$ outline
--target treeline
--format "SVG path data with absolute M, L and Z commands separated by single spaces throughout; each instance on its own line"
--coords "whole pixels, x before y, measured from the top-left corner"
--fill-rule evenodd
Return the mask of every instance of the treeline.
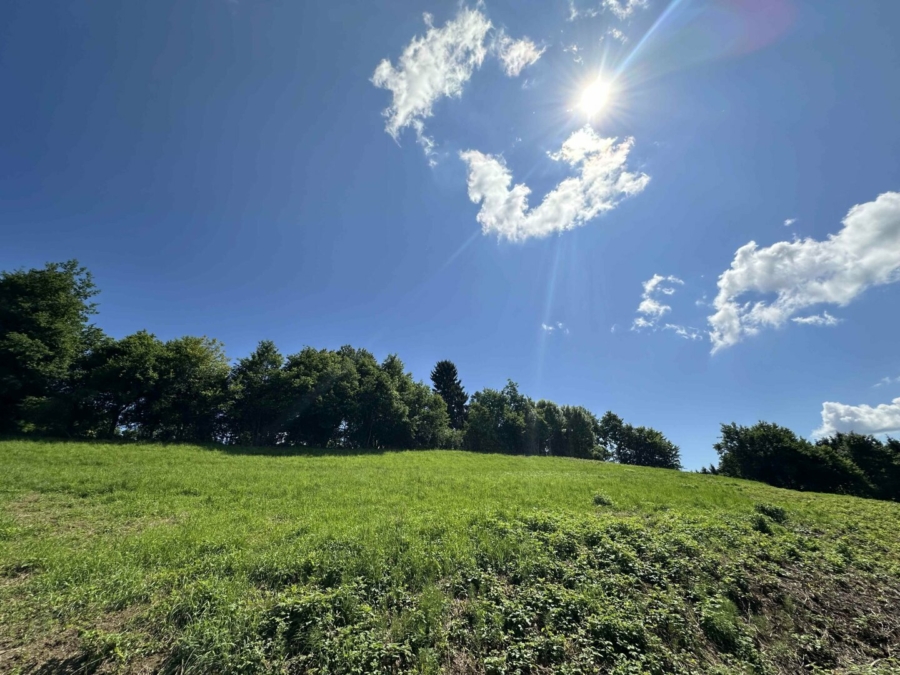
M 609 411 L 600 420 L 588 409 L 528 398 L 511 380 L 500 390 L 487 388 L 468 396 L 452 361 L 439 361 L 431 373 L 432 387 L 415 380 L 395 354 L 379 362 L 369 351 L 346 346 L 336 350 L 306 348 L 295 354 L 283 356 L 271 341 L 261 341 L 252 354 L 231 364 L 218 340 L 188 336 L 164 342 L 145 330 L 116 340 L 90 323 L 97 291 L 89 272 L 74 261 L 0 274 L 0 433 L 29 433 L 62 437 L 354 449 L 407 449 L 460 448 L 480 452 L 577 457 L 664 468 L 681 468 L 679 448 L 656 429 L 631 426 Z M 856 434 L 839 434 L 811 442 L 778 425 L 761 422 L 753 426 L 723 425 L 716 448 L 720 463 L 702 471 L 755 480 L 785 488 L 900 500 L 900 441 Z
M 703 469 L 702 473 L 713 473 L 759 481 L 778 487 L 798 490 L 836 493 L 896 501 L 900 500 L 900 440 L 888 437 L 884 442 L 873 436 L 854 433 L 840 433 L 812 442 L 798 436 L 790 429 L 766 422 L 760 422 L 753 426 L 747 427 L 734 424 L 722 425 L 720 441 L 714 446 L 719 456 L 719 465 Z
M 336 350 L 306 348 L 293 355 L 282 355 L 272 341 L 262 341 L 252 354 L 231 364 L 218 340 L 188 336 L 163 342 L 146 330 L 115 340 L 90 323 L 97 291 L 89 272 L 75 261 L 0 274 L 0 431 L 82 438 L 112 438 L 157 441 L 363 449 L 465 448 L 472 451 L 567 456 L 680 469 L 679 449 L 656 430 L 628 425 L 611 412 L 599 419 L 586 408 L 529 399 L 511 381 L 500 390 L 486 389 L 467 396 L 453 363 L 440 361 L 432 373 L 433 388 L 415 380 L 395 354 L 379 362 L 369 351 L 346 346 Z

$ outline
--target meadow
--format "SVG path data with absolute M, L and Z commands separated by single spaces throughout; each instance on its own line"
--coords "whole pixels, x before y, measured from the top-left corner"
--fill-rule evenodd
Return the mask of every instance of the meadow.
M 566 458 L 510 456 L 449 451 L 366 452 L 261 450 L 177 445 L 0 440 L 0 672 L 343 673 L 897 673 L 900 664 L 900 504 L 841 496 L 787 491 L 737 479 Z

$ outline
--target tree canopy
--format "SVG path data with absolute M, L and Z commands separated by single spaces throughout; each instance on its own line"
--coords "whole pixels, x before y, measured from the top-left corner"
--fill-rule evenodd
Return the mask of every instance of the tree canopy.
M 874 437 L 855 434 L 837 434 L 833 437 L 821 439 L 815 444 L 798 436 L 790 429 L 766 422 L 760 422 L 750 427 L 733 424 L 722 424 L 720 440 L 714 446 L 720 459 L 717 471 L 724 475 L 760 481 L 778 487 L 800 490 L 840 493 L 888 499 L 900 499 L 900 442 L 892 439 L 882 442 Z

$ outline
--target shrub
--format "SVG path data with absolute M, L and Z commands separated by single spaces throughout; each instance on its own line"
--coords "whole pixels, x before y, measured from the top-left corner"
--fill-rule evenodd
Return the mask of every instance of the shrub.
M 606 495 L 602 493 L 596 493 L 593 497 L 593 501 L 596 506 L 613 506 L 614 502 Z
M 787 512 L 781 507 L 766 503 L 758 503 L 754 505 L 754 510 L 758 513 L 768 517 L 775 522 L 782 524 L 787 521 Z

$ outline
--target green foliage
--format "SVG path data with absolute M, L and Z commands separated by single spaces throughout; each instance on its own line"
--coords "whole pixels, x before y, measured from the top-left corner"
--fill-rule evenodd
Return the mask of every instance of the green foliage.
M 262 341 L 250 356 L 239 360 L 231 370 L 230 393 L 231 399 L 227 417 L 230 440 L 239 444 L 260 446 L 273 445 L 278 441 L 289 400 L 288 379 L 283 371 L 284 359 L 272 341 Z
M 615 504 L 610 497 L 605 494 L 601 493 L 596 493 L 593 497 L 593 501 L 594 505 L 599 506 L 612 506 Z
M 466 421 L 468 396 L 463 388 L 459 379 L 456 366 L 450 360 L 442 360 L 437 363 L 431 373 L 431 378 L 435 393 L 439 394 L 446 404 L 451 428 L 458 430 L 463 429 Z
M 166 342 L 159 355 L 155 382 L 149 394 L 136 409 L 134 417 L 137 421 L 137 436 L 142 439 L 175 442 L 211 442 L 221 437 L 225 408 L 227 404 L 230 367 L 220 342 L 206 337 L 187 336 Z
M 165 351 L 165 344 L 144 330 L 119 340 L 105 338 L 81 360 L 71 378 L 74 404 L 76 412 L 69 431 L 77 435 L 112 438 L 124 431 L 136 433 L 142 421 L 141 416 L 158 390 L 160 372 Z
M 862 473 L 871 488 L 871 495 L 881 499 L 900 500 L 900 441 L 890 438 L 883 442 L 873 436 L 853 433 L 838 433 L 831 437 L 819 439 L 816 444 L 819 449 L 828 449 L 853 463 Z
M 900 504 L 832 495 L 799 494 L 738 480 L 606 463 L 456 452 L 335 453 L 328 451 L 111 443 L 7 441 L 0 444 L 0 672 L 59 671 L 61 653 L 68 669 L 91 672 L 278 673 L 612 673 L 689 674 L 839 672 L 885 675 L 897 669 L 892 656 L 900 631 L 900 604 L 889 601 L 900 593 Z M 610 500 L 616 508 L 596 508 L 594 494 Z M 778 508 L 791 518 L 776 526 Z
M 893 441 L 883 444 L 876 439 L 855 434 L 839 434 L 833 438 L 821 440 L 815 445 L 799 437 L 792 430 L 770 423 L 760 422 L 750 428 L 734 424 L 722 425 L 720 441 L 714 446 L 720 457 L 719 472 L 724 475 L 761 481 L 777 487 L 801 490 L 850 494 L 870 497 L 897 498 L 896 481 L 900 474 L 900 456 L 891 450 Z
M 768 517 L 776 523 L 783 524 L 787 521 L 787 514 L 784 508 L 776 505 L 765 503 L 758 503 L 754 505 L 754 510 L 758 513 Z
M 0 432 L 8 432 L 23 424 L 27 426 L 30 422 L 23 414 L 21 404 L 30 399 L 29 408 L 41 417 L 41 401 L 63 392 L 72 364 L 99 339 L 99 331 L 88 323 L 89 317 L 96 312 L 91 300 L 97 293 L 91 274 L 74 259 L 68 262 L 47 264 L 43 269 L 20 270 L 0 273 Z
M 607 412 L 599 422 L 599 441 L 610 453 L 617 463 L 662 468 L 681 469 L 679 448 L 668 440 L 660 431 L 646 427 L 634 427 L 623 422 L 621 418 L 611 412 Z
M 537 425 L 537 415 L 535 406 L 532 400 L 518 391 L 517 384 L 510 380 L 502 390 L 485 389 L 477 392 L 472 396 L 464 438 L 464 447 L 472 451 L 512 454 L 536 454 L 538 450 Z

